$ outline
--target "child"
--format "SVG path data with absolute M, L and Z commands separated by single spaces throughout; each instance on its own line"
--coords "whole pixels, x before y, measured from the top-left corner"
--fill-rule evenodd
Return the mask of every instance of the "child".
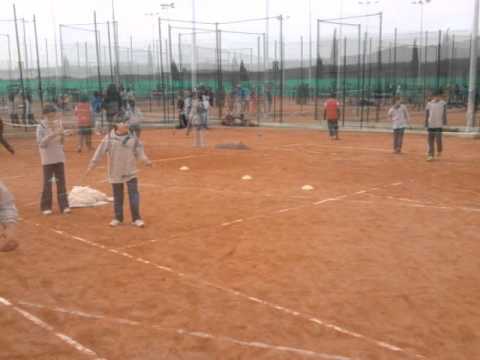
M 7 252 L 15 250 L 19 245 L 15 239 L 15 229 L 18 217 L 18 213 L 14 202 L 14 198 L 2 182 L 0 182 L 0 252 Z
M 13 156 L 15 152 L 13 148 L 7 141 L 3 136 L 3 121 L 1 117 L 0 120 L 0 144 L 2 144 L 8 152 L 9 151 Z
M 392 121 L 393 129 L 393 145 L 394 153 L 401 154 L 405 129 L 408 125 L 409 119 L 409 115 L 407 107 L 402 103 L 401 98 L 397 96 L 395 99 L 395 103 L 393 107 L 389 110 L 388 115 Z
M 192 127 L 195 127 L 195 140 L 194 147 L 205 147 L 204 139 L 202 123 L 202 114 L 205 110 L 203 106 L 202 96 L 195 91 L 192 98 L 192 103 L 189 115 L 189 125 L 187 129 L 187 135 L 189 134 Z
M 340 117 L 340 103 L 336 100 L 336 96 L 333 92 L 330 97 L 324 104 L 324 112 L 323 116 L 324 120 L 327 120 L 330 137 L 333 140 L 339 140 L 338 131 L 338 121 Z
M 62 123 L 56 119 L 56 107 L 51 104 L 46 104 L 43 110 L 43 114 L 46 118 L 41 121 L 37 128 L 36 136 L 43 168 L 43 188 L 41 200 L 41 210 L 44 215 L 52 215 L 52 183 L 56 181 L 57 185 L 58 202 L 61 212 L 66 214 L 71 212 L 68 202 L 68 196 L 66 188 L 65 173 L 64 162 L 65 164 L 64 141 L 64 136 L 71 133 L 64 130 Z
M 145 154 L 143 145 L 136 136 L 132 136 L 129 132 L 128 124 L 123 122 L 114 125 L 110 134 L 106 135 L 96 151 L 87 170 L 87 176 L 106 153 L 108 156 L 108 173 L 109 181 L 112 185 L 114 198 L 114 210 L 115 218 L 111 221 L 110 226 L 115 227 L 123 223 L 124 218 L 123 214 L 124 184 L 126 183 L 128 191 L 131 212 L 133 224 L 138 227 L 144 227 L 144 221 L 141 219 L 139 207 L 140 200 L 138 190 L 138 184 L 136 164 L 137 160 L 142 160 L 147 166 L 151 166 L 152 164 Z
M 443 94 L 441 90 L 436 90 L 433 95 L 433 99 L 426 105 L 426 116 L 425 125 L 428 130 L 428 154 L 427 161 L 432 161 L 435 156 L 435 141 L 437 146 L 437 157 L 441 156 L 443 149 L 442 138 L 443 126 L 447 124 L 447 104 L 442 98 Z
M 92 142 L 91 144 L 93 122 L 92 121 L 93 110 L 90 104 L 87 96 L 82 96 L 79 103 L 76 106 L 74 110 L 75 116 L 77 119 L 79 142 L 77 151 L 80 153 L 83 149 L 84 143 L 90 152 L 92 148 Z

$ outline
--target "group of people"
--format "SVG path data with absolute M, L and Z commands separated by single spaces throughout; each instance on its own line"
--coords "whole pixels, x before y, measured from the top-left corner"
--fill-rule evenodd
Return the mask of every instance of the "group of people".
M 140 198 L 138 189 L 137 170 L 137 161 L 143 161 L 148 167 L 153 164 L 145 154 L 143 144 L 139 138 L 140 132 L 139 126 L 130 122 L 131 116 L 115 116 L 109 123 L 109 130 L 97 148 L 87 168 L 85 176 L 91 173 L 104 156 L 108 156 L 108 179 L 112 186 L 113 196 L 114 217 L 110 224 L 113 228 L 124 222 L 123 206 L 125 184 L 127 188 L 133 226 L 144 227 L 144 222 L 140 214 Z M 43 173 L 43 186 L 40 203 L 40 208 L 43 215 L 48 216 L 53 215 L 53 184 L 56 184 L 57 196 L 59 209 L 61 214 L 71 214 L 66 183 L 66 157 L 64 149 L 64 140 L 66 136 L 73 135 L 72 131 L 64 129 L 63 122 L 58 115 L 58 107 L 53 104 L 46 104 L 43 109 L 43 117 L 37 126 L 36 136 Z M 0 182 L 0 253 L 15 250 L 18 246 L 15 236 L 15 227 L 18 217 L 13 197 L 4 184 Z M 80 142 L 80 150 L 86 137 L 91 136 L 87 134 L 87 130 L 91 131 L 92 107 L 87 98 L 82 98 L 75 108 L 75 114 L 78 118 Z M 3 124 L 0 120 L 0 143 L 14 155 L 13 147 L 3 138 Z M 91 147 L 91 141 L 86 140 L 87 147 Z M 130 112 L 134 108 L 134 104 L 130 104 Z
M 440 89 L 433 92 L 431 101 L 427 103 L 425 111 L 425 126 L 427 129 L 428 135 L 427 139 L 428 149 L 427 161 L 431 161 L 441 156 L 443 149 L 443 142 L 442 140 L 443 128 L 447 123 L 447 104 L 443 97 L 443 93 Z M 394 105 L 388 110 L 388 116 L 392 124 L 393 132 L 393 152 L 401 155 L 402 151 L 405 129 L 409 127 L 410 117 L 407 106 L 403 102 L 401 96 L 395 96 Z M 324 102 L 324 110 L 323 117 L 327 122 L 330 139 L 339 141 L 338 124 L 341 114 L 341 105 L 334 93 Z
M 88 166 L 85 177 L 90 174 L 104 156 L 108 156 L 108 179 L 112 186 L 114 201 L 114 217 L 109 226 L 116 227 L 124 222 L 123 202 L 125 185 L 127 189 L 133 226 L 141 227 L 145 226 L 140 214 L 140 197 L 138 189 L 137 161 L 142 161 L 149 167 L 152 163 L 146 155 L 140 137 L 140 129 L 138 124 L 129 122 L 133 117 L 117 115 L 108 120 L 109 130 L 97 148 Z M 38 123 L 36 136 L 43 172 L 43 185 L 40 208 L 45 217 L 53 214 L 52 186 L 56 182 L 59 209 L 62 214 L 68 214 L 72 211 L 69 206 L 66 180 L 64 138 L 72 133 L 64 129 L 62 120 L 57 117 L 57 106 L 48 103 L 43 109 L 43 119 Z M 447 106 L 441 91 L 436 91 L 427 105 L 425 113 L 425 125 L 428 131 L 428 162 L 441 155 L 443 150 L 442 137 L 443 128 L 447 123 Z M 196 146 L 204 146 L 203 129 L 207 128 L 208 120 L 209 97 L 204 93 L 194 91 L 186 94 L 184 101 L 179 107 L 186 121 L 183 125 L 190 131 L 193 126 L 196 130 Z M 18 246 L 15 236 L 15 226 L 18 216 L 13 197 L 4 184 L 0 181 L 0 252 L 15 250 Z M 400 97 L 396 97 L 395 102 L 388 112 L 393 128 L 393 150 L 397 155 L 402 152 L 404 134 L 410 120 L 407 108 Z M 85 145 L 91 147 L 91 139 L 84 139 L 88 129 L 92 130 L 91 121 L 96 102 L 95 98 L 91 103 L 87 98 L 82 98 L 75 108 L 75 114 L 78 119 L 80 137 L 79 150 Z M 329 134 L 332 139 L 339 140 L 338 123 L 341 113 L 341 104 L 333 94 L 324 104 L 324 118 L 328 124 Z M 16 152 L 3 136 L 3 123 L 0 118 L 0 142 L 13 156 Z M 129 111 L 135 111 L 135 102 L 125 104 L 118 102 L 118 113 L 126 105 Z M 107 95 L 107 99 L 112 99 L 113 89 Z M 106 114 L 112 114 L 110 107 Z

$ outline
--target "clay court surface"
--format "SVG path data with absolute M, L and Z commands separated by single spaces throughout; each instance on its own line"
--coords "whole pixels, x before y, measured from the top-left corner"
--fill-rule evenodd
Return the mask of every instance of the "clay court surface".
M 183 132 L 168 130 L 146 131 L 142 135 L 154 168 L 140 168 L 141 211 L 147 225 L 144 230 L 127 225 L 114 229 L 107 227 L 112 217 L 112 206 L 78 210 L 67 216 L 42 217 L 38 208 L 42 172 L 33 139 L 11 140 L 19 152 L 14 158 L 0 151 L 1 177 L 15 195 L 22 219 L 18 230 L 21 246 L 16 252 L 0 255 L 0 359 L 135 359 L 144 360 L 175 359 L 285 359 L 365 359 L 372 360 L 418 359 L 471 360 L 480 358 L 480 141 L 445 136 L 445 156 L 431 163 L 425 162 L 426 136 L 407 134 L 403 155 L 391 154 L 391 134 L 343 133 L 341 142 L 329 141 L 325 132 L 300 130 L 236 129 L 213 129 L 207 132 L 208 149 L 195 149 Z M 91 154 L 75 152 L 76 138 L 67 139 L 67 184 L 70 188 L 80 180 Z M 96 169 L 88 181 L 88 185 L 111 194 L 104 168 Z M 241 141 L 251 150 L 219 150 L 213 145 Z M 300 190 L 306 183 L 316 188 L 309 192 Z M 251 181 L 240 180 L 245 174 L 254 177 Z M 180 166 L 189 166 L 190 172 L 179 171 Z

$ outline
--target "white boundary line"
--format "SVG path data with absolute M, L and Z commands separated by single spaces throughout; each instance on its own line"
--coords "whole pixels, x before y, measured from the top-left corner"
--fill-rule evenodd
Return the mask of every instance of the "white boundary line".
M 3 305 L 12 309 L 23 316 L 25 318 L 39 327 L 53 334 L 58 338 L 68 345 L 84 355 L 94 358 L 96 360 L 106 360 L 105 358 L 101 358 L 92 350 L 84 346 L 72 338 L 64 334 L 58 332 L 50 325 L 28 312 L 14 305 L 8 300 L 0 296 L 0 305 Z
M 312 203 L 308 203 L 292 207 L 279 210 L 274 210 L 270 212 L 266 213 L 259 214 L 245 218 L 241 218 L 230 221 L 226 221 L 218 225 L 211 225 L 197 228 L 181 234 L 177 234 L 168 238 L 170 240 L 178 238 L 189 234 L 193 231 L 203 230 L 218 227 L 216 226 L 226 227 L 241 223 L 248 221 L 255 220 L 263 218 L 267 218 L 282 214 L 295 210 L 312 206 L 316 206 L 324 204 L 330 202 L 339 201 L 347 198 L 351 196 L 355 196 L 359 193 L 364 194 L 368 192 L 375 191 L 379 190 L 381 187 L 396 186 L 396 185 L 391 184 L 383 186 L 376 187 L 366 190 L 364 190 L 350 194 L 346 194 L 338 196 L 334 198 L 329 198 L 318 201 Z M 161 241 L 162 240 L 156 239 L 145 241 L 140 243 L 129 245 L 117 248 L 117 250 L 124 250 L 142 247 L 147 245 Z M 403 184 L 401 183 L 394 183 L 397 184 Z
M 95 242 L 54 229 L 49 229 L 58 235 L 78 241 L 88 245 L 123 257 L 133 261 L 147 265 L 159 270 L 167 272 L 181 279 L 185 279 L 189 282 L 218 290 L 240 298 L 246 299 L 252 302 L 263 305 L 270 308 L 301 319 L 305 321 L 319 325 L 345 335 L 356 338 L 390 351 L 403 354 L 410 357 L 418 359 L 426 359 L 424 356 L 385 342 L 364 335 L 311 316 L 279 305 L 271 302 L 254 297 L 242 292 L 235 290 L 204 280 L 192 275 L 177 271 L 172 268 L 166 266 L 160 265 L 140 257 L 136 257 L 124 252 L 104 246 Z
M 58 307 L 54 308 L 50 308 L 42 305 L 19 301 L 19 305 L 41 309 L 49 311 L 62 313 L 84 318 L 107 321 L 125 325 L 147 327 L 158 330 L 172 332 L 180 335 L 212 340 L 231 343 L 245 347 L 260 348 L 272 350 L 280 352 L 294 353 L 300 355 L 314 357 L 327 360 L 354 360 L 348 357 L 316 352 L 299 348 L 284 346 L 274 345 L 263 342 L 250 342 L 230 337 L 214 335 L 206 332 L 186 330 L 184 329 L 167 328 L 157 325 L 150 325 L 142 323 L 138 321 L 120 318 L 113 318 L 102 315 L 86 313 L 86 312 L 75 310 L 70 310 Z

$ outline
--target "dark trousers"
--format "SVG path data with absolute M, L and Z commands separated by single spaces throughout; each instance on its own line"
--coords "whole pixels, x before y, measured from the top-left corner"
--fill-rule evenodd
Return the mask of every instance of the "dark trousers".
M 0 144 L 1 144 L 12 154 L 14 154 L 14 150 L 10 144 L 6 141 L 2 134 L 0 134 Z
M 435 157 L 435 144 L 436 142 L 437 149 L 437 153 L 441 153 L 443 151 L 442 136 L 442 128 L 429 128 L 428 131 L 428 155 L 433 157 L 434 155 Z
M 56 182 L 58 202 L 61 211 L 69 207 L 68 200 L 68 196 L 66 188 L 66 181 L 65 176 L 64 163 L 56 163 L 56 164 L 43 165 L 43 189 L 41 199 L 41 210 L 43 211 L 52 209 L 52 190 L 53 182 Z
M 138 190 L 138 179 L 134 178 L 126 183 L 128 192 L 132 221 L 141 220 L 139 208 L 140 202 L 140 198 Z M 124 183 L 119 183 L 115 184 L 112 184 L 113 189 L 114 201 L 114 210 L 115 218 L 121 222 L 123 222 L 124 218 L 123 213 L 124 191 Z
M 334 138 L 332 137 L 338 138 L 338 121 L 336 120 L 328 120 L 328 126 L 330 137 Z
M 403 143 L 405 128 L 401 128 L 397 129 L 394 129 L 393 132 L 393 147 L 395 152 L 401 152 Z

